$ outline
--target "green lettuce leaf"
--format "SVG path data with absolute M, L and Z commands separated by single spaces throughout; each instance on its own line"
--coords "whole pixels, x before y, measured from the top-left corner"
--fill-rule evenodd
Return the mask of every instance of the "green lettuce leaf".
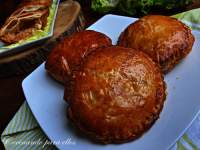
M 93 10 L 98 12 L 101 13 L 107 13 L 111 11 L 116 11 L 120 13 L 120 14 L 134 16 L 132 15 L 140 14 L 140 16 L 145 15 L 152 11 L 154 8 L 158 8 L 161 10 L 169 10 L 177 8 L 181 8 L 191 3 L 193 1 L 191 0 L 92 0 L 92 6 L 91 6 Z
M 120 0 L 92 0 L 91 8 L 95 11 L 101 13 L 105 13 L 115 10 L 115 9 L 118 4 Z
M 52 23 L 53 21 L 56 8 L 56 1 L 58 0 L 53 0 L 52 6 L 49 9 L 49 15 L 47 19 L 47 24 L 44 28 L 43 30 L 38 30 L 35 32 L 34 33 L 32 36 L 25 39 L 19 41 L 19 42 L 9 45 L 8 45 L 1 47 L 0 48 L 1 51 L 5 51 L 9 49 L 14 48 L 23 44 L 34 41 L 43 37 L 47 36 L 51 30 Z

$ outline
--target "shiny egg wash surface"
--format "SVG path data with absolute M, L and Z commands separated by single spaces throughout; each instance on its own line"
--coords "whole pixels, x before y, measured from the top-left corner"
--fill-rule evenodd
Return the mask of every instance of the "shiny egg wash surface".
M 135 139 L 143 134 L 146 130 L 150 128 L 151 126 L 159 116 L 164 104 L 166 88 L 162 74 L 159 68 L 147 55 L 142 52 L 127 48 L 115 46 L 110 47 L 95 51 L 86 57 L 79 71 L 76 72 L 75 79 L 72 89 L 72 97 L 69 101 L 68 114 L 69 117 L 79 129 L 88 135 L 94 140 L 104 143 L 120 143 L 129 141 Z
M 62 83 L 65 83 L 70 80 L 72 72 L 78 68 L 85 56 L 92 51 L 99 48 L 111 46 L 112 44 L 111 39 L 104 34 L 102 33 L 90 30 L 86 30 L 78 32 L 64 38 L 62 42 L 58 43 L 53 49 L 49 55 L 45 64 L 45 67 L 47 71 L 53 78 Z
M 127 47 L 142 51 L 149 55 L 155 62 L 159 64 L 162 71 L 166 73 L 173 69 L 181 60 L 189 54 L 192 49 L 193 44 L 195 39 L 190 29 L 185 24 L 178 20 L 174 18 L 166 16 L 156 15 L 150 15 L 141 18 L 135 22 L 129 25 L 121 34 L 118 43 L 120 46 Z

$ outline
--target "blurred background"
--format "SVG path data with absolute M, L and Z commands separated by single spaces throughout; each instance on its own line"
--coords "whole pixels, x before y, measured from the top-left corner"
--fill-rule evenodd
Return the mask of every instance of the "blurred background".
M 187 10 L 199 7 L 200 3 L 200 0 L 77 0 L 81 5 L 87 21 L 92 22 L 103 15 L 109 13 L 128 16 L 139 17 L 149 14 L 157 14 L 170 15 Z M 6 18 L 14 11 L 16 7 L 22 0 L 0 0 L 0 26 L 4 23 Z
M 129 16 L 140 17 L 149 14 L 156 14 L 154 13 L 163 14 L 171 14 L 175 13 L 180 12 L 192 6 L 198 5 L 200 2 L 200 0 L 77 0 L 82 4 L 80 5 L 88 6 L 92 11 L 97 13 L 100 14 L 112 13 L 117 14 Z
M 200 0 L 78 0 L 81 6 L 82 13 L 85 19 L 84 24 L 88 27 L 104 15 L 108 13 L 128 16 L 139 17 L 149 14 L 156 14 L 171 15 L 196 8 L 200 8 Z M 0 133 L 1 133 L 24 101 L 25 99 L 22 89 L 21 84 L 22 80 L 30 73 L 28 72 L 23 74 L 3 77 L 0 78 L 0 98 L 1 104 L 0 111 L 1 109 L 0 118 Z M 0 0 L 0 27 L 5 21 L 11 13 L 15 10 L 17 6 L 22 0 Z M 4 149 L 2 144 L 0 141 L 0 150 Z M 5 67 L 5 72 L 7 71 Z M 61 2 L 63 1 L 65 0 L 61 0 Z M 34 70 L 34 68 L 31 69 Z M 33 66 L 36 67 L 38 66 Z

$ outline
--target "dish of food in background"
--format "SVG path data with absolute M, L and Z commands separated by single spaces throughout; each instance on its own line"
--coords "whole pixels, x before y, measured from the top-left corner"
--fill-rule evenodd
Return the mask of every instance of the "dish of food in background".
M 51 52 L 48 57 L 45 65 L 46 69 L 51 76 L 62 83 L 65 83 L 70 80 L 72 73 L 78 68 L 81 63 L 82 59 L 89 53 L 95 49 L 103 47 L 111 46 L 112 45 L 111 40 L 110 38 L 103 34 L 95 31 L 89 30 L 79 32 L 75 33 L 70 36 L 66 37 L 62 42 L 57 44 Z
M 35 45 L 36 45 L 49 38 L 53 35 L 53 29 L 59 2 L 59 0 L 55 0 L 29 1 L 24 0 L 21 4 L 19 4 L 17 8 L 6 21 L 4 25 L 2 27 L 0 31 L 1 31 L 1 41 L 3 46 L 0 47 L 0 56 L 21 51 L 30 46 Z
M 150 15 L 141 18 L 137 21 L 129 25 L 121 34 L 118 41 L 118 45 L 131 48 L 142 51 L 149 55 L 155 62 L 159 64 L 163 72 L 166 73 L 175 67 L 182 59 L 188 55 L 192 48 L 194 41 L 194 37 L 192 34 L 190 29 L 185 24 L 178 20 L 167 16 L 155 15 Z
M 40 1 L 35 1 L 31 0 L 33 1 L 21 1 L 23 2 L 19 4 L 17 8 L 8 18 L 3 25 L 0 30 L 0 39 L 4 42 L 8 44 L 12 44 L 21 41 L 19 40 L 23 40 L 31 36 L 38 30 L 43 30 L 46 25 L 47 21 L 47 17 L 49 16 L 49 8 L 51 5 L 51 0 L 45 0 L 44 2 Z

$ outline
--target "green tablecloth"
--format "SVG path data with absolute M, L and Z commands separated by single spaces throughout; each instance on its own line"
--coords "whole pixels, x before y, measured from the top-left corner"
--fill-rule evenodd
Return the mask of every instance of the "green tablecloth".
M 56 149 L 56 147 L 52 145 L 46 136 L 41 129 L 30 110 L 30 109 L 26 102 L 24 102 L 24 103 L 20 108 L 14 117 L 10 122 L 4 131 L 1 136 L 1 139 L 4 144 L 5 148 L 9 150 L 20 149 L 18 150 L 27 149 Z M 173 147 L 170 149 L 175 150 L 196 150 L 200 149 L 200 117 L 199 115 L 195 121 L 194 121 L 192 125 Z M 172 16 L 179 19 L 185 23 L 189 26 L 194 30 L 199 30 L 200 32 L 200 8 L 198 9 L 193 10 L 186 12 L 182 13 Z

